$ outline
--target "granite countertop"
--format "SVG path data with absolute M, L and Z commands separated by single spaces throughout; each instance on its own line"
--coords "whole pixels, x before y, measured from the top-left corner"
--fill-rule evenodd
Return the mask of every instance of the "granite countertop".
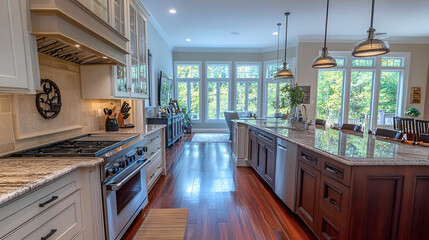
M 24 194 L 55 180 L 60 177 L 81 167 L 92 167 L 103 163 L 103 158 L 68 158 L 8 158 L 0 159 L 0 205 L 1 205 Z
M 313 126 L 308 130 L 297 129 L 296 127 L 303 124 L 293 124 L 289 121 L 276 119 L 268 119 L 264 120 L 234 120 L 234 121 L 256 127 L 314 151 L 348 165 L 429 165 L 429 147 L 417 146 L 394 141 L 389 141 L 381 137 L 365 133 L 361 133 L 347 132 L 328 128 L 324 129 L 320 129 Z
M 64 175 L 80 167 L 92 167 L 103 163 L 104 159 L 92 157 L 84 158 L 69 157 L 57 158 L 50 157 L 42 158 L 32 158 L 0 158 L 0 205 L 20 196 L 45 184 L 51 182 Z M 113 135 L 128 134 L 126 135 L 138 134 L 143 137 L 161 129 L 165 127 L 165 125 L 146 125 L 144 129 L 132 128 L 122 128 L 118 131 L 114 132 L 106 132 L 104 129 L 93 133 L 97 134 L 109 134 Z

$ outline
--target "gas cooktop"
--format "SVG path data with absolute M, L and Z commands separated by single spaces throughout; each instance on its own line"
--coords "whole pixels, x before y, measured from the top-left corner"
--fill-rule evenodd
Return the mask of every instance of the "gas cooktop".
M 12 154 L 6 157 L 40 157 L 44 156 L 57 157 L 78 157 L 97 157 L 109 152 L 109 151 L 122 145 L 138 136 L 137 134 L 121 134 L 117 135 L 107 134 L 88 134 L 71 139 L 42 146 L 17 152 Z

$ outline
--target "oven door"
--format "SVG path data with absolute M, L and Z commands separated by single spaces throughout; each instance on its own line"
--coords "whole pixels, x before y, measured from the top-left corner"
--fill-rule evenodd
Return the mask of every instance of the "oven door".
M 147 194 L 145 170 L 145 166 L 149 161 L 143 162 L 136 162 L 133 167 L 124 171 L 114 178 L 103 184 L 103 188 L 105 205 L 105 211 L 106 233 L 109 240 L 116 239 L 120 239 L 140 211 L 147 203 Z

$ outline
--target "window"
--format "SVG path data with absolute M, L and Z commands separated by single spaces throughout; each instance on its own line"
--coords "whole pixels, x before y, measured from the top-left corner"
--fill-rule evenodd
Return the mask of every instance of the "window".
M 201 63 L 189 63 L 175 62 L 176 90 L 178 102 L 180 108 L 186 108 L 192 120 L 197 121 L 200 119 L 200 71 L 200 67 Z
M 317 98 L 316 115 L 316 119 L 322 119 L 326 120 L 328 124 L 339 124 L 340 122 L 342 110 L 342 91 L 344 79 L 344 70 L 320 70 L 318 76 Z
M 273 80 L 273 78 L 276 74 L 279 68 L 281 68 L 279 61 L 279 67 L 275 61 L 264 62 L 265 68 L 265 76 L 264 83 L 265 81 L 264 106 L 264 114 L 267 116 L 274 117 L 277 112 L 285 114 L 289 112 L 289 108 L 285 107 L 286 108 L 280 108 L 279 103 L 279 99 L 285 96 L 284 95 L 281 90 L 285 85 L 290 83 L 290 80 Z
M 207 85 L 206 100 L 206 119 L 210 121 L 215 121 L 219 120 L 224 119 L 224 111 L 227 111 L 231 108 L 229 108 L 231 73 L 230 75 L 231 63 L 229 62 L 206 62 L 206 81 Z
M 327 70 L 319 70 L 317 95 L 316 118 L 324 119 L 331 124 L 339 124 L 344 123 L 361 124 L 364 130 L 370 129 L 374 129 L 378 126 L 393 126 L 393 116 L 400 116 L 405 106 L 405 98 L 400 90 L 403 88 L 406 69 L 405 64 L 409 54 L 405 53 L 390 53 L 387 55 L 369 58 L 352 58 L 349 53 L 333 52 L 333 56 L 339 55 L 338 60 L 336 56 L 337 64 L 339 59 L 344 63 L 333 69 Z M 347 65 L 347 61 L 351 61 L 351 65 Z
M 257 114 L 259 112 L 258 105 L 258 101 L 260 78 L 260 63 L 237 63 L 236 66 L 236 73 L 235 90 L 236 94 L 235 107 L 236 111 L 250 111 Z

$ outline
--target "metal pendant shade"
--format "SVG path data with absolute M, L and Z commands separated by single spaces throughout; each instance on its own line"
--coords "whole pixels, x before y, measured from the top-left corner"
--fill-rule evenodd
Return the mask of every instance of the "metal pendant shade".
M 335 58 L 329 55 L 326 44 L 327 40 L 327 30 L 328 18 L 329 4 L 329 0 L 327 0 L 326 17 L 325 26 L 325 30 L 324 47 L 322 48 L 322 52 L 320 56 L 319 56 L 313 60 L 312 67 L 317 69 L 330 68 L 336 67 L 337 65 Z
M 384 40 L 375 38 L 375 30 L 373 27 L 374 10 L 375 0 L 372 0 L 372 1 L 371 23 L 370 27 L 367 32 L 368 32 L 368 37 L 365 39 L 357 43 L 354 48 L 351 54 L 355 57 L 371 57 L 385 54 L 390 52 L 389 44 L 385 41 Z
M 276 76 L 273 78 L 277 80 L 282 79 L 289 79 L 294 77 L 290 69 L 287 69 L 287 60 L 286 62 L 287 54 L 287 39 L 288 21 L 288 17 L 290 14 L 290 12 L 286 12 L 285 14 L 286 18 L 286 22 L 285 41 L 285 53 L 283 65 L 283 68 L 277 72 Z

